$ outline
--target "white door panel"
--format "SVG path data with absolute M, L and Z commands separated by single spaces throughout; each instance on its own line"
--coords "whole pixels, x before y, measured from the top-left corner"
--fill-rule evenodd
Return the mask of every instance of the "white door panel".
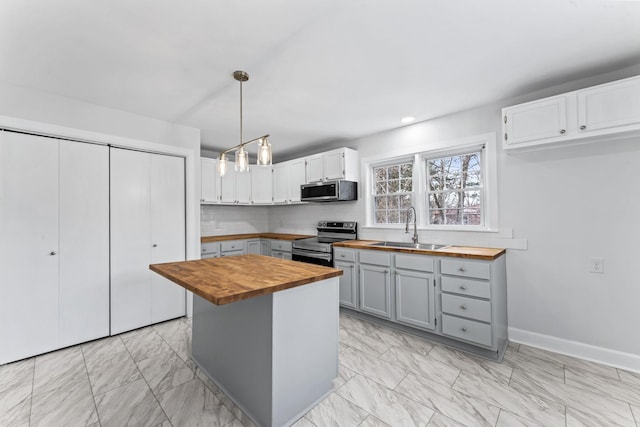
M 111 172 L 110 176 L 111 212 L 111 335 L 150 324 L 151 318 L 150 276 L 148 266 L 151 262 L 149 205 L 150 195 L 149 175 L 150 171 L 150 155 L 147 153 L 111 148 Z
M 151 155 L 150 186 L 151 254 L 151 263 L 158 263 L 182 261 L 186 260 L 185 253 L 185 191 L 184 158 L 161 155 Z M 186 292 L 182 287 L 152 272 L 148 272 L 151 276 L 151 321 L 154 323 L 185 315 L 186 301 Z
M 60 209 L 59 335 L 59 347 L 64 347 L 109 335 L 109 148 L 104 146 L 66 141 L 60 141 L 59 175 L 60 189 L 59 201 Z
M 58 142 L 48 138 L 9 132 L 0 132 L 0 364 L 52 350 L 57 346 L 58 314 Z

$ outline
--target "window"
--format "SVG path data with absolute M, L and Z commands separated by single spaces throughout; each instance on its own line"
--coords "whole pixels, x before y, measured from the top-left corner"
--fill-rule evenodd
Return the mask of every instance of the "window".
M 429 225 L 483 225 L 483 194 L 481 158 L 482 149 L 462 154 L 435 158 L 426 158 L 426 177 L 427 181 L 426 202 L 428 212 L 427 221 Z
M 373 175 L 373 186 L 374 212 L 373 219 L 375 224 L 397 224 L 406 222 L 406 211 L 413 203 L 413 159 L 405 161 L 399 162 L 390 165 L 374 166 L 372 171 Z

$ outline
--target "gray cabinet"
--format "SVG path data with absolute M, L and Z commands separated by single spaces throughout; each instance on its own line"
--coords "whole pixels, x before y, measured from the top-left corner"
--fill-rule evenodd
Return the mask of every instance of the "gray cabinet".
M 277 258 L 285 259 L 290 260 L 292 259 L 292 242 L 288 241 L 278 240 L 271 240 L 271 256 Z
M 262 250 L 261 241 L 260 239 L 254 239 L 250 240 L 246 240 L 246 254 L 255 254 L 260 255 L 262 254 Z
M 434 274 L 414 271 L 396 269 L 395 274 L 396 304 L 396 321 L 424 329 L 431 330 L 435 329 L 435 293 L 434 278 Z
M 366 313 L 381 317 L 388 319 L 392 319 L 391 280 L 390 255 L 384 252 L 366 251 L 360 251 L 359 280 L 360 304 L 360 310 Z
M 334 267 L 343 270 L 343 274 L 339 279 L 339 301 L 341 306 L 357 309 L 359 305 L 357 270 L 355 260 L 356 262 L 356 250 L 340 248 L 334 248 Z
M 210 258 L 220 258 L 220 242 L 206 242 L 201 244 L 201 259 Z

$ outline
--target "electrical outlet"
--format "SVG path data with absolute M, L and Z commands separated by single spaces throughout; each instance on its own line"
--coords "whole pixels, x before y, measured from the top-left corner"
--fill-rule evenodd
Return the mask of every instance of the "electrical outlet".
M 590 270 L 588 270 L 592 273 L 596 273 L 603 274 L 604 272 L 604 262 L 603 258 L 593 257 L 589 259 L 590 266 Z

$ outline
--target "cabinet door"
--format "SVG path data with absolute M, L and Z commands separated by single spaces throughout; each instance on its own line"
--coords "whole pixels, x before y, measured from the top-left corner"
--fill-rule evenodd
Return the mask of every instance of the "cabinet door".
M 578 103 L 578 124 L 579 132 L 587 132 L 595 130 L 640 123 L 640 76 L 615 82 L 577 91 Z
M 381 267 L 363 264 L 361 264 L 359 270 L 360 300 L 360 309 L 364 312 L 389 319 L 391 318 L 391 298 L 390 269 L 385 267 Z
M 504 136 L 503 134 L 504 141 L 507 145 L 511 145 L 538 140 L 561 137 L 566 134 L 567 126 L 567 95 L 562 95 L 503 109 Z
M 255 254 L 260 255 L 261 253 L 262 248 L 261 241 L 259 240 L 248 240 L 246 243 L 246 253 L 249 254 Z
M 288 162 L 288 187 L 289 185 L 288 193 L 289 201 L 294 202 L 301 202 L 301 191 L 300 186 L 306 183 L 306 163 L 304 158 L 301 159 L 298 159 Z
M 0 131 L 0 334 L 0 364 L 6 363 L 55 349 L 57 345 L 58 317 L 58 143 L 51 139 L 37 136 Z
M 217 165 L 218 161 L 215 159 L 201 158 L 201 202 L 207 202 L 211 203 L 219 201 L 219 194 L 220 178 Z
M 150 210 L 148 214 L 150 218 L 150 242 L 151 262 L 158 263 L 182 261 L 186 260 L 185 251 L 185 186 L 184 159 L 180 157 L 153 154 L 149 154 L 150 160 Z M 155 273 L 151 272 L 146 265 L 147 274 L 151 275 L 151 324 L 186 315 L 186 292 L 184 288 Z
M 288 163 L 282 163 L 273 166 L 273 203 L 287 203 L 289 200 L 289 180 L 288 175 L 289 167 Z
M 340 305 L 351 308 L 357 309 L 357 285 L 355 264 L 350 262 L 334 261 L 335 268 L 343 270 L 343 274 L 339 280 L 339 299 Z
M 325 180 L 344 179 L 344 154 L 343 150 L 336 150 L 328 152 L 323 155 L 323 159 L 324 175 Z
M 251 203 L 258 204 L 270 204 L 273 202 L 272 189 L 272 176 L 273 172 L 271 167 L 254 165 L 252 166 L 250 171 L 251 177 L 251 182 L 250 186 L 251 190 Z
M 306 182 L 308 183 L 319 182 L 323 181 L 324 177 L 323 168 L 323 157 L 321 153 L 317 155 L 311 156 L 306 158 Z
M 423 273 L 401 270 L 396 270 L 395 278 L 396 290 L 396 321 L 424 329 L 431 330 L 435 329 L 435 299 L 434 278 L 432 274 Z
M 109 148 L 104 146 L 66 141 L 60 141 L 59 146 L 60 183 L 59 200 L 60 213 L 59 244 L 60 253 L 59 264 L 59 347 L 64 347 L 88 341 L 109 335 Z
M 220 201 L 223 203 L 235 203 L 237 199 L 236 198 L 236 173 L 234 169 L 235 164 L 232 162 L 227 162 L 227 168 L 226 172 L 224 176 L 220 177 Z
M 262 239 L 260 242 L 261 251 L 260 254 L 265 256 L 269 256 L 271 255 L 271 251 L 270 242 L 267 240 Z
M 244 172 L 236 172 L 235 176 L 236 178 L 236 202 L 244 204 L 249 204 L 251 201 L 251 174 L 249 170 Z
M 151 262 L 150 207 L 150 154 L 142 152 L 112 148 L 111 153 L 110 195 L 111 201 L 110 209 L 111 215 L 111 335 L 145 326 L 151 323 L 151 309 L 150 286 L 151 278 L 148 267 Z

